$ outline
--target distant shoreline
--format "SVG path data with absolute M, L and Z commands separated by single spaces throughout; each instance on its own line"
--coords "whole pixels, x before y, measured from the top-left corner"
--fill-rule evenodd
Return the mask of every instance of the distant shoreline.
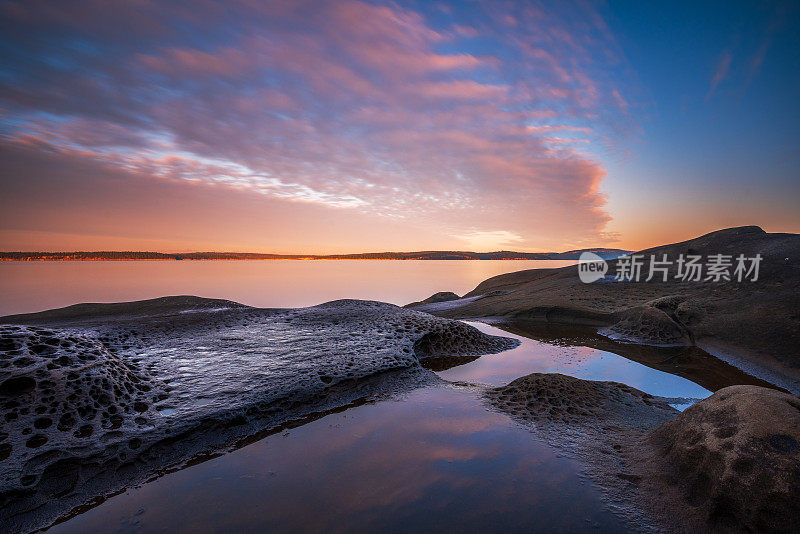
M 304 258 L 183 258 L 179 259 L 171 258 L 124 258 L 114 259 L 92 258 L 69 259 L 57 258 L 17 259 L 0 258 L 0 262 L 114 262 L 137 261 L 196 261 L 313 261 L 568 261 L 573 258 L 489 258 L 485 259 L 479 258 L 365 258 L 309 258 Z
M 488 252 L 450 251 L 384 252 L 350 254 L 314 255 L 298 255 L 258 253 L 218 252 L 199 252 L 177 253 L 118 251 L 34 252 L 0 252 L 0 261 L 186 261 L 199 261 L 240 260 L 244 261 L 267 260 L 390 260 L 394 261 L 415 260 L 571 260 L 577 260 L 583 252 L 591 252 L 607 259 L 612 259 L 630 252 L 620 249 L 593 248 L 559 252 L 546 252 L 536 253 L 505 251 Z

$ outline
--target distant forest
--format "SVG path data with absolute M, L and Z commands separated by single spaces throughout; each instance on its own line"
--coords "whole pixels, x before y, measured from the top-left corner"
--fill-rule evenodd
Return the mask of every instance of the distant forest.
M 144 260 L 298 260 L 302 259 L 321 260 L 568 260 L 577 259 L 583 251 L 590 251 L 606 259 L 618 257 L 630 252 L 618 249 L 595 248 L 560 252 L 531 253 L 507 251 L 490 252 L 486 253 L 455 251 L 386 252 L 328 255 L 290 255 L 257 253 L 213 252 L 172 253 L 121 251 L 69 252 L 0 252 L 0 261 L 109 261 Z

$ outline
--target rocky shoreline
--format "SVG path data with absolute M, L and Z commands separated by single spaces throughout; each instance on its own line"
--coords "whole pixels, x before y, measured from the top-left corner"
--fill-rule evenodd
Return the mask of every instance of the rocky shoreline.
M 342 300 L 299 309 L 260 309 L 229 301 L 186 296 L 113 304 L 82 304 L 40 313 L 0 317 L 0 400 L 4 411 L 0 438 L 0 522 L 9 532 L 41 529 L 127 487 L 227 452 L 273 432 L 343 409 L 426 386 L 447 384 L 433 372 L 515 347 L 519 341 L 485 334 L 455 318 L 498 319 L 506 330 L 558 345 L 563 335 L 576 336 L 580 345 L 608 350 L 654 368 L 685 377 L 716 393 L 680 413 L 669 402 L 618 382 L 597 382 L 556 374 L 533 373 L 496 388 L 468 384 L 466 389 L 484 398 L 487 409 L 502 412 L 556 448 L 579 459 L 616 511 L 643 531 L 790 531 L 800 523 L 800 398 L 736 367 L 722 363 L 700 349 L 705 343 L 737 348 L 736 354 L 758 371 L 776 372 L 795 393 L 800 376 L 797 255 L 800 237 L 749 227 L 718 232 L 683 243 L 651 249 L 659 254 L 678 251 L 764 254 L 763 277 L 754 283 L 580 283 L 575 267 L 523 271 L 488 279 L 462 298 L 446 291 L 403 308 L 381 302 Z M 569 335 L 557 330 L 568 324 Z
M 577 265 L 555 269 L 535 269 L 500 275 L 486 280 L 460 298 L 452 293 L 440 292 L 425 300 L 410 304 L 409 308 L 448 318 L 483 320 L 487 318 L 509 322 L 529 321 L 541 323 L 590 326 L 608 338 L 644 345 L 700 347 L 750 373 L 770 377 L 770 381 L 796 393 L 800 392 L 800 321 L 800 234 L 768 234 L 758 227 L 741 227 L 717 231 L 684 242 L 656 247 L 635 253 L 643 259 L 641 281 L 617 280 L 614 274 L 620 270 L 620 259 L 609 261 L 606 276 L 593 283 L 580 282 Z M 646 282 L 651 257 L 676 259 L 683 255 L 710 258 L 720 254 L 729 258 L 740 256 L 761 258 L 757 281 L 745 279 L 685 281 L 678 278 L 678 265 L 667 267 L 667 282 L 662 281 L 661 274 Z
M 97 496 L 109 494 L 191 461 L 220 454 L 253 435 L 332 409 L 385 396 L 437 381 L 435 375 L 420 365 L 439 356 L 472 358 L 517 346 L 516 340 L 486 335 L 466 324 L 378 302 L 343 300 L 303 309 L 255 309 L 232 302 L 190 297 L 167 297 L 148 301 L 102 305 L 80 305 L 42 313 L 2 318 L 0 329 L 0 398 L 4 411 L 0 441 L 0 522 L 14 532 L 39 529 Z
M 602 489 L 616 510 L 643 531 L 670 532 L 792 532 L 800 522 L 800 510 L 796 505 L 800 496 L 800 397 L 760 386 L 729 386 L 680 413 L 660 399 L 620 383 L 586 381 L 558 374 L 531 374 L 502 387 L 489 389 L 485 394 L 489 407 L 510 415 L 547 443 L 581 460 L 588 474 Z
M 581 283 L 576 266 L 515 272 L 488 279 L 462 297 L 445 290 L 407 307 L 442 317 L 483 320 L 528 337 L 558 342 L 558 327 L 583 327 L 580 344 L 612 351 L 655 368 L 682 375 L 717 392 L 680 414 L 660 400 L 623 384 L 590 382 L 561 375 L 532 374 L 486 392 L 488 405 L 508 414 L 546 441 L 577 456 L 615 505 L 646 531 L 793 532 L 800 520 L 800 398 L 792 394 L 800 391 L 800 236 L 793 234 L 768 234 L 756 226 L 720 230 L 688 241 L 641 251 L 646 273 L 650 256 L 712 255 L 758 255 L 762 260 L 757 281 L 730 280 L 686 282 L 676 279 L 676 268 L 667 271 L 668 281 L 637 282 L 613 279 L 620 260 L 608 261 L 608 275 L 594 283 Z M 704 363 L 710 356 L 704 349 L 734 365 Z M 675 354 L 664 360 L 652 357 L 666 351 L 668 346 Z

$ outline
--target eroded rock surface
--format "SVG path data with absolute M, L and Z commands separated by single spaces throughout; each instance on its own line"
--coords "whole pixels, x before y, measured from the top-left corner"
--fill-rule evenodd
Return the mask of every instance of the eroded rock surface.
M 42 452 L 63 451 L 78 444 L 85 450 L 101 451 L 109 441 L 118 441 L 125 436 L 135 436 L 140 428 L 152 426 L 154 422 L 153 404 L 167 397 L 168 386 L 145 371 L 137 364 L 113 353 L 100 340 L 88 335 L 43 328 L 5 325 L 0 327 L 0 400 L 3 408 L 1 456 L 4 464 L 22 469 L 20 473 L 7 469 L 2 470 L 3 477 L 0 481 L 3 487 L 29 486 L 36 482 L 39 469 L 47 466 L 49 455 L 42 456 Z
M 691 338 L 687 330 L 679 323 L 675 321 L 665 312 L 654 306 L 647 305 L 632 308 L 619 313 L 616 322 L 609 327 L 598 331 L 612 339 L 617 339 L 644 344 L 665 346 L 686 345 L 691 345 Z
M 616 510 L 644 531 L 671 532 L 796 532 L 800 521 L 800 404 L 800 398 L 792 394 L 758 386 L 729 386 L 680 413 L 665 404 L 669 399 L 656 398 L 623 384 L 582 380 L 558 374 L 533 374 L 486 392 L 489 404 L 530 428 L 532 432 L 555 447 L 582 461 L 587 474 L 597 483 Z
M 479 355 L 502 351 L 518 344 L 515 340 L 486 335 L 469 325 L 377 302 L 343 300 L 303 309 L 257 309 L 226 301 L 213 301 L 191 297 L 173 297 L 133 303 L 86 305 L 0 320 L 13 323 L 0 326 L 0 402 L 3 406 L 0 434 L 0 522 L 21 531 L 40 528 L 91 497 L 113 491 L 193 458 L 220 452 L 253 434 L 317 412 L 387 394 L 436 379 L 420 366 L 420 359 Z
M 579 425 L 585 428 L 588 420 L 601 429 L 607 428 L 606 423 L 616 425 L 623 424 L 632 428 L 650 428 L 675 416 L 677 411 L 658 398 L 621 383 L 584 380 L 556 373 L 534 373 L 513 381 L 507 385 L 489 390 L 486 395 L 494 406 L 521 420 L 552 425 Z
M 664 514 L 687 513 L 718 531 L 777 532 L 797 532 L 800 520 L 800 397 L 757 386 L 731 386 L 692 406 L 676 418 L 651 432 L 648 437 L 649 453 L 639 455 L 643 473 L 653 488 L 673 490 L 676 494 L 671 506 L 664 507 Z

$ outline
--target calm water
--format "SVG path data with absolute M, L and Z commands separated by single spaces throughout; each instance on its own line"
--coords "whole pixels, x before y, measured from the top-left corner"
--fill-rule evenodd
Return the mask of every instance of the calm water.
M 280 435 L 274 435 L 229 454 L 161 478 L 108 500 L 104 504 L 49 530 L 55 533 L 117 532 L 580 532 L 588 531 L 623 532 L 628 528 L 603 505 L 598 489 L 578 475 L 578 465 L 556 453 L 506 417 L 486 410 L 472 393 L 444 388 L 427 388 L 413 392 L 401 401 L 385 401 L 333 414 Z
M 163 477 L 138 488 L 133 488 L 89 511 L 51 529 L 55 533 L 111 532 L 260 532 L 265 531 L 298 532 L 334 531 L 397 532 L 485 531 L 490 532 L 627 532 L 631 527 L 610 512 L 593 483 L 580 475 L 580 466 L 537 439 L 530 432 L 498 413 L 488 411 L 474 392 L 467 389 L 432 387 L 412 392 L 401 399 L 358 406 L 277 435 L 273 435 L 221 457 Z M 650 368 L 610 352 L 579 346 L 559 346 L 518 336 L 481 323 L 469 323 L 488 333 L 521 339 L 521 346 L 436 373 L 446 380 L 501 385 L 532 372 L 558 372 L 588 379 L 618 380 L 658 395 L 703 398 L 711 392 L 684 378 Z
M 517 378 L 533 373 L 559 373 L 590 380 L 618 381 L 654 395 L 669 397 L 700 399 L 709 396 L 712 392 L 685 378 L 657 370 L 610 352 L 583 346 L 557 346 L 530 339 L 477 322 L 468 322 L 486 333 L 520 339 L 520 347 L 495 355 L 488 355 L 468 363 L 436 373 L 448 381 L 462 381 L 497 386 L 504 385 Z
M 499 274 L 526 269 L 559 267 L 576 263 L 572 261 L 363 261 L 355 260 L 333 261 L 294 261 L 132 261 L 110 262 L 0 262 L 0 315 L 38 311 L 83 302 L 117 302 L 185 294 L 214 298 L 223 298 L 259 307 L 302 307 L 343 298 L 379 300 L 400 305 L 423 299 L 438 291 L 452 291 L 462 295 L 485 279 Z
M 50 532 L 216 532 L 409 531 L 582 532 L 588 530 L 624 532 L 630 527 L 608 510 L 597 487 L 580 475 L 580 467 L 501 414 L 486 410 L 474 389 L 431 386 L 395 399 L 349 408 L 283 433 L 274 434 L 228 454 L 130 489 L 52 528 Z M 0 263 L 0 314 L 27 312 L 87 301 L 135 300 L 176 293 L 226 298 L 257 306 L 285 307 L 311 305 L 338 298 L 366 298 L 403 304 L 445 289 L 462 294 L 489 276 L 526 268 L 562 266 L 571 262 L 416 261 L 400 262 L 359 261 Z M 692 373 L 665 372 L 660 355 L 656 366 L 646 358 L 624 358 L 610 350 L 506 332 L 485 324 L 472 323 L 487 333 L 516 337 L 523 342 L 518 348 L 437 372 L 445 380 L 501 385 L 532 372 L 558 372 L 587 379 L 620 381 L 650 393 L 670 397 L 704 398 L 712 392 L 699 385 L 749 379 L 712 361 L 703 363 L 702 380 L 690 380 Z

